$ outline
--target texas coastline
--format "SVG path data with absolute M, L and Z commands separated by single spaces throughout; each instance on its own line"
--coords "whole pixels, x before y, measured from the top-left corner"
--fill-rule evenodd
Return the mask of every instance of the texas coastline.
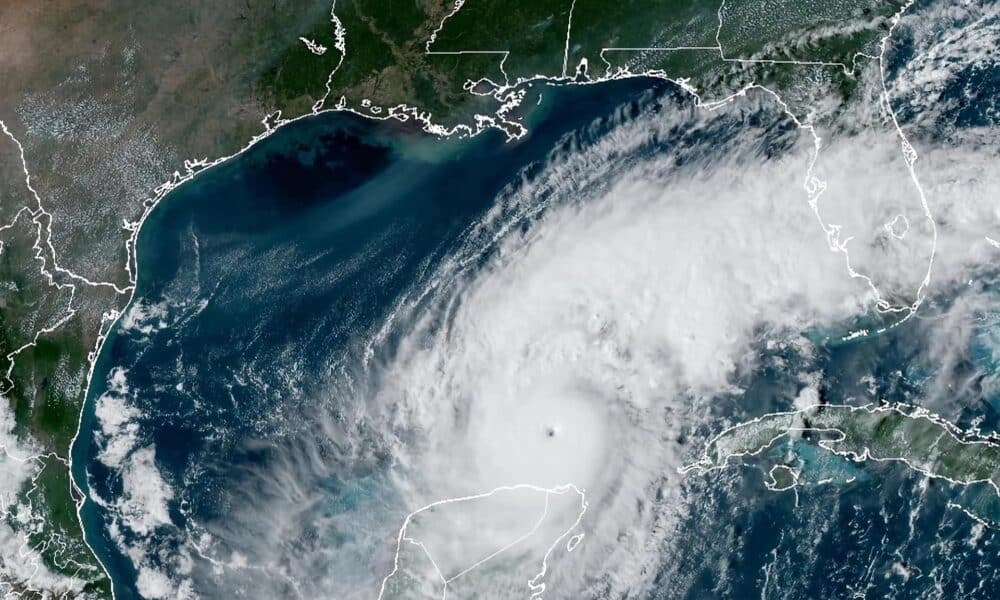
M 407 198 L 407 189 L 381 203 L 389 212 L 408 203 L 437 203 L 436 194 L 452 212 L 443 209 L 439 219 L 451 222 L 443 227 L 430 227 L 443 237 L 427 245 L 444 244 L 489 206 L 494 196 L 521 169 L 542 159 L 561 137 L 630 104 L 634 110 L 653 97 L 671 94 L 693 101 L 687 90 L 659 77 L 632 77 L 596 85 L 545 85 L 543 99 L 528 116 L 528 134 L 514 141 L 497 129 L 484 129 L 472 137 L 443 138 L 425 132 L 418 121 L 376 120 L 347 109 L 327 109 L 295 119 L 275 123 L 237 154 L 199 165 L 163 188 L 135 227 L 132 248 L 136 285 L 127 307 L 117 315 L 96 350 L 88 380 L 88 388 L 71 454 L 72 479 L 85 498 L 77 510 L 87 541 L 112 580 L 114 597 L 122 599 L 140 598 L 136 585 L 137 570 L 108 535 L 102 507 L 92 499 L 87 469 L 97 461 L 94 434 L 97 429 L 96 402 L 108 389 L 109 374 L 123 358 L 116 353 L 116 343 L 122 335 L 122 318 L 150 293 L 150 281 L 156 280 L 162 267 L 152 249 L 157 240 L 176 237 L 172 227 L 187 225 L 188 219 L 171 219 L 170 215 L 214 213 L 208 219 L 227 224 L 233 215 L 252 213 L 260 207 L 255 196 L 205 197 L 205 191 L 225 188 L 218 182 L 241 177 L 260 168 L 270 155 L 294 161 L 301 148 L 319 146 L 318 155 L 308 158 L 318 163 L 337 148 L 317 144 L 318 138 L 331 132 L 344 133 L 362 146 L 373 141 L 397 159 L 432 171 L 444 184 L 426 192 L 424 199 Z M 327 190 L 322 197 L 307 201 L 335 206 L 340 192 Z M 378 175 L 371 165 L 354 164 L 347 168 Z M 266 176 L 279 183 L 282 177 L 279 168 Z M 472 185 L 453 185 L 453 174 L 457 175 Z M 268 198 L 271 209 L 282 198 Z M 558 109 L 566 104 L 574 106 L 572 111 Z M 282 229 L 281 221 L 275 221 L 275 229 Z M 299 168 L 292 177 L 302 176 Z
M 161 186 L 134 228 L 129 249 L 134 285 L 127 307 L 119 314 L 110 315 L 113 320 L 105 335 L 99 338 L 87 378 L 87 390 L 70 455 L 71 480 L 85 498 L 76 508 L 87 542 L 111 579 L 114 598 L 137 598 L 136 569 L 107 534 L 100 507 L 91 497 L 87 466 L 95 461 L 96 401 L 107 391 L 108 375 L 118 361 L 113 349 L 120 333 L 122 319 L 146 293 L 144 281 L 157 271 L 155 260 L 139 264 L 140 248 L 153 244 L 154 239 L 164 236 L 163 201 L 171 196 L 170 210 L 184 211 L 212 205 L 212 200 L 198 202 L 199 190 L 226 176 L 229 170 L 240 171 L 252 164 L 255 153 L 266 153 L 271 147 L 296 147 L 295 139 L 310 137 L 312 128 L 322 128 L 329 122 L 338 123 L 333 127 L 363 132 L 357 137 L 375 136 L 395 139 L 405 145 L 423 146 L 414 153 L 426 157 L 428 143 L 439 145 L 429 152 L 439 157 L 423 163 L 472 174 L 481 164 L 493 167 L 493 190 L 473 200 L 487 203 L 503 185 L 497 173 L 513 177 L 519 170 L 543 157 L 561 135 L 611 113 L 625 99 L 668 89 L 700 107 L 704 104 L 696 91 L 661 74 L 622 74 L 608 80 L 575 82 L 565 77 L 523 82 L 527 90 L 539 92 L 539 107 L 532 107 L 525 118 L 527 128 L 514 137 L 495 122 L 479 123 L 475 129 L 444 131 L 411 109 L 377 119 L 344 106 L 325 108 L 317 106 L 312 113 L 282 121 L 280 113 L 264 118 L 265 130 L 235 154 L 211 161 L 198 160 L 185 163 L 186 173 Z M 489 206 L 480 206 L 464 216 L 468 223 Z M 508 160 L 507 170 L 497 168 L 496 155 L 503 154 Z M 918 292 L 918 299 L 903 320 L 917 310 L 927 279 Z M 717 102 L 724 103 L 746 94 L 745 88 Z M 465 192 L 463 186 L 442 186 L 444 192 Z M 256 198 L 244 197 L 248 210 L 252 212 Z M 222 219 L 239 212 L 238 208 L 222 212 Z M 574 111 L 558 110 L 564 104 L 573 104 Z M 453 225 L 448 235 L 456 236 L 461 229 Z M 762 89 L 782 104 L 781 98 L 766 88 Z M 911 6 L 907 3 L 896 16 L 897 20 Z M 891 37 L 895 22 L 882 44 Z M 463 210 L 469 210 L 475 202 L 468 202 Z M 393 200 L 404 200 L 405 192 Z M 532 105 L 522 98 L 521 106 Z M 441 159 L 448 154 L 458 155 Z

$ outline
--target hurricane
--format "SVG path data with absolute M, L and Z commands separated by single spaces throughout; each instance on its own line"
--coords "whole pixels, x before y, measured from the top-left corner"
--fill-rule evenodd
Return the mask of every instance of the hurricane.
M 752 584 L 770 598 L 776 581 L 795 599 L 832 594 L 837 581 L 862 595 L 978 596 L 1000 583 L 995 530 L 951 507 L 961 486 L 931 485 L 901 464 L 866 465 L 800 450 L 801 485 L 785 492 L 769 491 L 759 465 L 698 475 L 685 470 L 722 428 L 754 416 L 818 403 L 920 402 L 964 426 L 990 427 L 1000 405 L 967 400 L 995 389 L 985 376 L 1000 354 L 995 319 L 999 225 L 995 98 L 968 91 L 987 76 L 970 47 L 990 47 L 998 34 L 995 10 L 929 7 L 908 15 L 886 71 L 866 70 L 858 100 L 805 124 L 771 93 L 754 88 L 712 104 L 670 81 L 632 80 L 576 88 L 540 85 L 537 123 L 525 139 L 509 143 L 496 136 L 430 141 L 397 125 L 368 123 L 352 115 L 327 115 L 321 133 L 294 125 L 176 191 L 151 216 L 138 241 L 138 293 L 110 336 L 92 389 L 87 470 L 99 556 L 123 574 L 118 597 L 479 598 L 672 598 L 732 595 Z M 939 36 L 944 22 L 963 35 Z M 573 117 L 559 103 L 577 103 Z

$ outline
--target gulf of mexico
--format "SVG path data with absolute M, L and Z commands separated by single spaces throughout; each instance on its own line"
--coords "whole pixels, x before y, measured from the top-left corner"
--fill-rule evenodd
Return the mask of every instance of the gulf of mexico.
M 259 491 L 233 488 L 241 474 L 271 461 L 270 446 L 312 433 L 309 416 L 315 402 L 336 403 L 324 387 L 344 363 L 357 359 L 359 346 L 387 319 L 402 296 L 450 254 L 459 236 L 489 208 L 502 188 L 541 160 L 567 134 L 588 127 L 626 101 L 663 93 L 667 84 L 640 81 L 549 92 L 544 105 L 560 109 L 535 112 L 531 135 L 518 143 L 505 143 L 499 134 L 489 133 L 472 140 L 439 140 L 397 123 L 375 123 L 347 114 L 328 114 L 290 124 L 238 157 L 208 171 L 172 192 L 147 219 L 138 240 L 138 290 L 124 317 L 114 326 L 98 358 L 74 453 L 74 479 L 88 494 L 82 513 L 88 539 L 111 574 L 117 598 L 176 596 L 188 589 L 210 597 L 224 590 L 204 588 L 198 574 L 212 572 L 204 531 L 193 537 L 194 524 L 214 523 L 222 528 L 251 526 L 232 516 L 235 497 Z M 330 496 L 353 506 L 365 501 L 364 489 L 378 486 L 380 448 L 373 448 L 363 468 L 346 467 L 343 476 L 326 483 Z M 282 565 L 272 565 L 273 571 L 247 571 L 248 587 L 256 577 L 281 580 Z

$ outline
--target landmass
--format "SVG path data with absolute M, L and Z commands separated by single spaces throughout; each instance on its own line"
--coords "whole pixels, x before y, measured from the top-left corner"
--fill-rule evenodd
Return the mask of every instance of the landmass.
M 435 501 L 409 514 L 399 530 L 392 570 L 382 581 L 378 598 L 446 598 L 458 588 L 459 592 L 484 571 L 496 579 L 498 570 L 487 563 L 503 560 L 512 554 L 517 555 L 520 568 L 506 570 L 500 578 L 507 580 L 505 586 L 515 590 L 523 585 L 525 595 L 533 599 L 543 597 L 549 558 L 560 546 L 571 553 L 585 536 L 576 532 L 587 508 L 586 497 L 582 490 L 571 484 L 548 488 L 522 484 L 502 487 L 484 493 Z M 474 589 L 483 589 L 472 584 L 465 594 L 475 595 Z
M 684 473 L 713 471 L 737 465 L 768 450 L 796 440 L 817 445 L 827 451 L 855 462 L 876 461 L 898 462 L 927 477 L 946 481 L 959 486 L 981 486 L 993 496 L 978 499 L 970 506 L 962 507 L 985 522 L 999 524 L 1000 492 L 1000 439 L 962 430 L 921 408 L 906 405 L 860 406 L 821 404 L 795 411 L 772 413 L 728 428 L 709 441 L 700 460 L 682 469 Z M 775 465 L 769 472 L 768 488 L 778 491 L 793 488 L 801 475 L 789 465 Z
M 333 110 L 414 123 L 433 135 L 472 135 L 495 128 L 512 140 L 526 134 L 527 96 L 546 85 L 589 84 L 628 77 L 666 77 L 705 102 L 725 100 L 753 88 L 775 95 L 803 127 L 832 114 L 856 92 L 860 71 L 878 67 L 886 38 L 907 4 L 896 0 L 827 0 L 806 4 L 790 0 L 701 2 L 638 0 L 610 4 L 593 0 L 500 1 L 251 0 L 153 3 L 122 0 L 56 0 L 46 3 L 6 3 L 0 7 L 0 125 L 0 369 L 1 373 L 0 458 L 5 481 L 0 490 L 0 591 L 26 597 L 110 597 L 110 582 L 87 546 L 76 513 L 82 494 L 69 475 L 70 452 L 93 365 L 105 335 L 125 310 L 136 283 L 135 240 L 144 218 L 172 189 L 298 118 Z

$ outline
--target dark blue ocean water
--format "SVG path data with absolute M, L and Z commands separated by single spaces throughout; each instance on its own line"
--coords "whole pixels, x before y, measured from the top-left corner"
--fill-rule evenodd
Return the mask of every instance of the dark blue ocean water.
M 289 374 L 289 354 L 299 357 L 296 368 L 329 370 L 339 355 L 356 355 L 357 345 L 386 319 L 401 294 L 426 275 L 449 253 L 457 237 L 490 206 L 500 190 L 540 164 L 558 141 L 578 130 L 607 130 L 615 110 L 657 109 L 657 97 L 676 93 L 668 84 L 645 81 L 572 91 L 571 110 L 548 111 L 558 103 L 552 90 L 534 114 L 531 135 L 513 144 L 493 131 L 472 140 L 440 140 L 398 123 L 377 123 L 347 114 L 326 114 L 287 126 L 239 157 L 205 173 L 171 193 L 148 218 L 138 239 L 139 272 L 134 305 L 168 305 L 167 327 L 150 335 L 114 328 L 98 360 L 74 455 L 74 475 L 81 485 L 111 499 L 122 493 L 121 474 L 97 461 L 95 401 L 107 392 L 112 369 L 125 367 L 133 400 L 145 408 L 138 421 L 143 446 L 155 445 L 157 465 L 177 490 L 192 476 L 199 482 L 170 501 L 170 517 L 182 530 L 188 513 L 206 521 L 225 516 L 230 475 L 244 465 L 266 460 L 268 439 L 294 437 L 305 411 L 295 404 L 311 397 L 308 387 L 326 378 Z M 119 599 L 137 598 L 135 566 L 108 533 L 107 509 L 88 501 L 83 510 L 88 537 L 111 573 Z M 296 397 L 286 396 L 291 377 L 303 388 Z M 292 421 L 275 417 L 280 411 L 296 417 Z
M 192 579 L 205 597 L 260 597 L 252 586 L 260 574 L 247 570 L 245 586 L 225 592 L 212 583 L 212 566 L 195 551 L 205 524 L 266 534 L 267 521 L 244 521 L 246 498 L 256 498 L 264 514 L 274 489 L 254 489 L 245 474 L 275 461 L 274 448 L 319 436 L 308 416 L 315 410 L 334 417 L 343 410 L 329 386 L 350 385 L 350 367 L 414 283 L 426 280 L 506 187 L 543 170 L 550 151 L 593 142 L 625 121 L 662 110 L 691 110 L 672 86 L 647 80 L 551 91 L 532 117 L 531 135 L 513 144 L 491 133 L 472 140 L 436 140 L 396 123 L 375 123 L 344 114 L 326 114 L 285 127 L 241 156 L 203 174 L 171 193 L 147 220 L 138 241 L 138 286 L 131 314 L 113 329 L 97 363 L 78 442 L 73 450 L 75 479 L 93 494 L 82 510 L 88 538 L 112 575 L 118 599 L 138 598 L 141 585 L 137 564 L 153 565 L 172 580 Z M 947 504 L 960 493 L 940 483 L 929 484 L 897 464 L 859 465 L 818 452 L 808 444 L 797 452 L 808 478 L 834 481 L 773 493 L 762 485 L 768 466 L 783 459 L 776 454 L 691 484 L 702 499 L 671 538 L 684 548 L 679 564 L 664 565 L 664 573 L 686 572 L 682 585 L 665 579 L 654 594 L 663 598 L 768 598 L 922 597 L 940 583 L 947 597 L 989 598 L 1000 585 L 996 535 L 990 530 L 974 534 L 975 522 Z M 873 372 L 884 388 L 895 384 L 893 400 L 914 401 L 918 364 L 903 379 L 895 375 L 908 364 L 916 330 L 901 328 L 888 335 L 847 344 L 821 341 L 818 357 L 784 356 L 824 372 L 830 398 L 848 398 L 857 391 L 859 374 Z M 163 504 L 166 514 L 137 516 L 122 495 L 129 468 L 109 467 L 97 412 L 102 396 L 121 395 L 134 410 L 117 436 L 132 436 L 131 451 L 155 448 L 155 468 L 171 491 Z M 372 444 L 334 476 L 318 482 L 325 504 L 303 515 L 364 514 L 377 497 L 386 449 Z M 797 365 L 786 370 L 762 367 L 739 383 L 748 391 L 737 398 L 720 398 L 715 408 L 719 424 L 789 407 L 796 388 Z M 683 149 L 672 140 L 649 140 L 642 152 L 676 152 L 678 164 L 690 153 L 710 153 L 713 139 L 685 139 Z M 321 560 L 319 549 L 338 544 L 303 524 L 292 547 L 304 561 Z M 773 152 L 787 149 L 788 122 L 775 122 Z M 997 419 L 993 397 L 963 419 Z M 316 451 L 338 457 L 343 448 L 333 433 Z M 289 489 L 286 496 L 314 503 L 314 492 Z M 123 374 L 128 391 L 113 389 L 116 370 Z M 194 567 L 167 558 L 184 552 Z M 121 525 L 130 515 L 136 519 L 129 532 Z M 757 121 L 772 117 L 750 114 L 740 118 Z M 292 582 L 281 593 L 295 598 Z M 812 331 L 820 340 L 836 338 Z

